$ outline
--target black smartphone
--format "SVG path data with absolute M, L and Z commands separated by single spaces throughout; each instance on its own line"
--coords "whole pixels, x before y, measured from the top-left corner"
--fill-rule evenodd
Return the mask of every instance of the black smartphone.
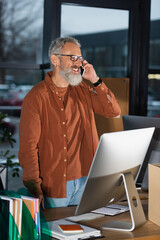
M 80 68 L 82 77 L 84 73 L 85 68 L 84 70 L 82 67 L 81 67 Z

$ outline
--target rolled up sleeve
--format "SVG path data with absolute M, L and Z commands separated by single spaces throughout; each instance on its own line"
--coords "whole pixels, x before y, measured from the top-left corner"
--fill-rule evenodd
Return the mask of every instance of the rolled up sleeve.
M 102 82 L 102 84 L 93 89 L 94 88 L 90 88 L 90 91 L 92 99 L 93 108 L 95 113 L 102 115 L 109 118 L 110 117 L 116 117 L 120 115 L 121 114 L 121 110 L 119 105 L 115 97 L 115 96 L 111 90 Z

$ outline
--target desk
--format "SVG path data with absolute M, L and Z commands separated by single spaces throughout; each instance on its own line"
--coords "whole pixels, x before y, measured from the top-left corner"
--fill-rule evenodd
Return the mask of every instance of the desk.
M 102 235 L 105 237 L 100 239 L 114 240 L 131 239 L 135 238 L 135 240 L 160 240 L 160 227 L 149 221 L 147 221 L 144 225 L 138 228 L 132 232 L 117 231 L 109 230 L 102 230 Z M 75 209 L 75 207 L 66 207 L 68 208 L 63 208 L 47 209 L 43 212 L 44 216 L 47 221 L 51 221 L 56 219 L 70 216 L 74 215 Z M 129 212 L 127 212 L 113 217 L 107 216 L 93 220 L 82 222 L 81 223 L 89 226 L 94 227 L 99 229 L 101 225 L 105 224 L 104 223 L 116 220 L 124 221 L 128 221 L 130 220 L 130 216 Z M 146 217 L 147 217 L 148 209 L 148 200 L 141 200 Z M 43 234 L 42 239 L 42 240 L 51 239 L 55 239 L 53 238 L 47 237 Z

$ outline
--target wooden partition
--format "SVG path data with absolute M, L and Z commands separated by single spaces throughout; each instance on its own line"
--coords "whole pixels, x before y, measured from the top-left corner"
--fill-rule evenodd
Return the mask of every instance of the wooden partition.
M 121 108 L 121 116 L 118 118 L 108 118 L 108 119 L 102 116 L 96 114 L 95 116 L 98 133 L 99 137 L 104 133 L 111 132 L 121 131 L 123 130 L 122 115 L 128 115 L 129 109 L 129 79 L 127 78 L 102 78 L 102 79 L 108 88 L 109 87 L 115 95 L 118 102 Z

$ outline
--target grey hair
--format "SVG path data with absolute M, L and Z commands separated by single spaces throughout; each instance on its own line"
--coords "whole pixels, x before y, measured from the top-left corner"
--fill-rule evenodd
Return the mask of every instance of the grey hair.
M 61 37 L 56 39 L 52 41 L 50 46 L 49 49 L 49 57 L 50 59 L 51 55 L 60 53 L 60 51 L 64 46 L 65 44 L 69 42 L 72 43 L 76 44 L 78 47 L 82 47 L 81 46 L 80 42 L 76 39 L 72 37 L 67 36 L 69 37 L 65 37 L 63 38 Z

